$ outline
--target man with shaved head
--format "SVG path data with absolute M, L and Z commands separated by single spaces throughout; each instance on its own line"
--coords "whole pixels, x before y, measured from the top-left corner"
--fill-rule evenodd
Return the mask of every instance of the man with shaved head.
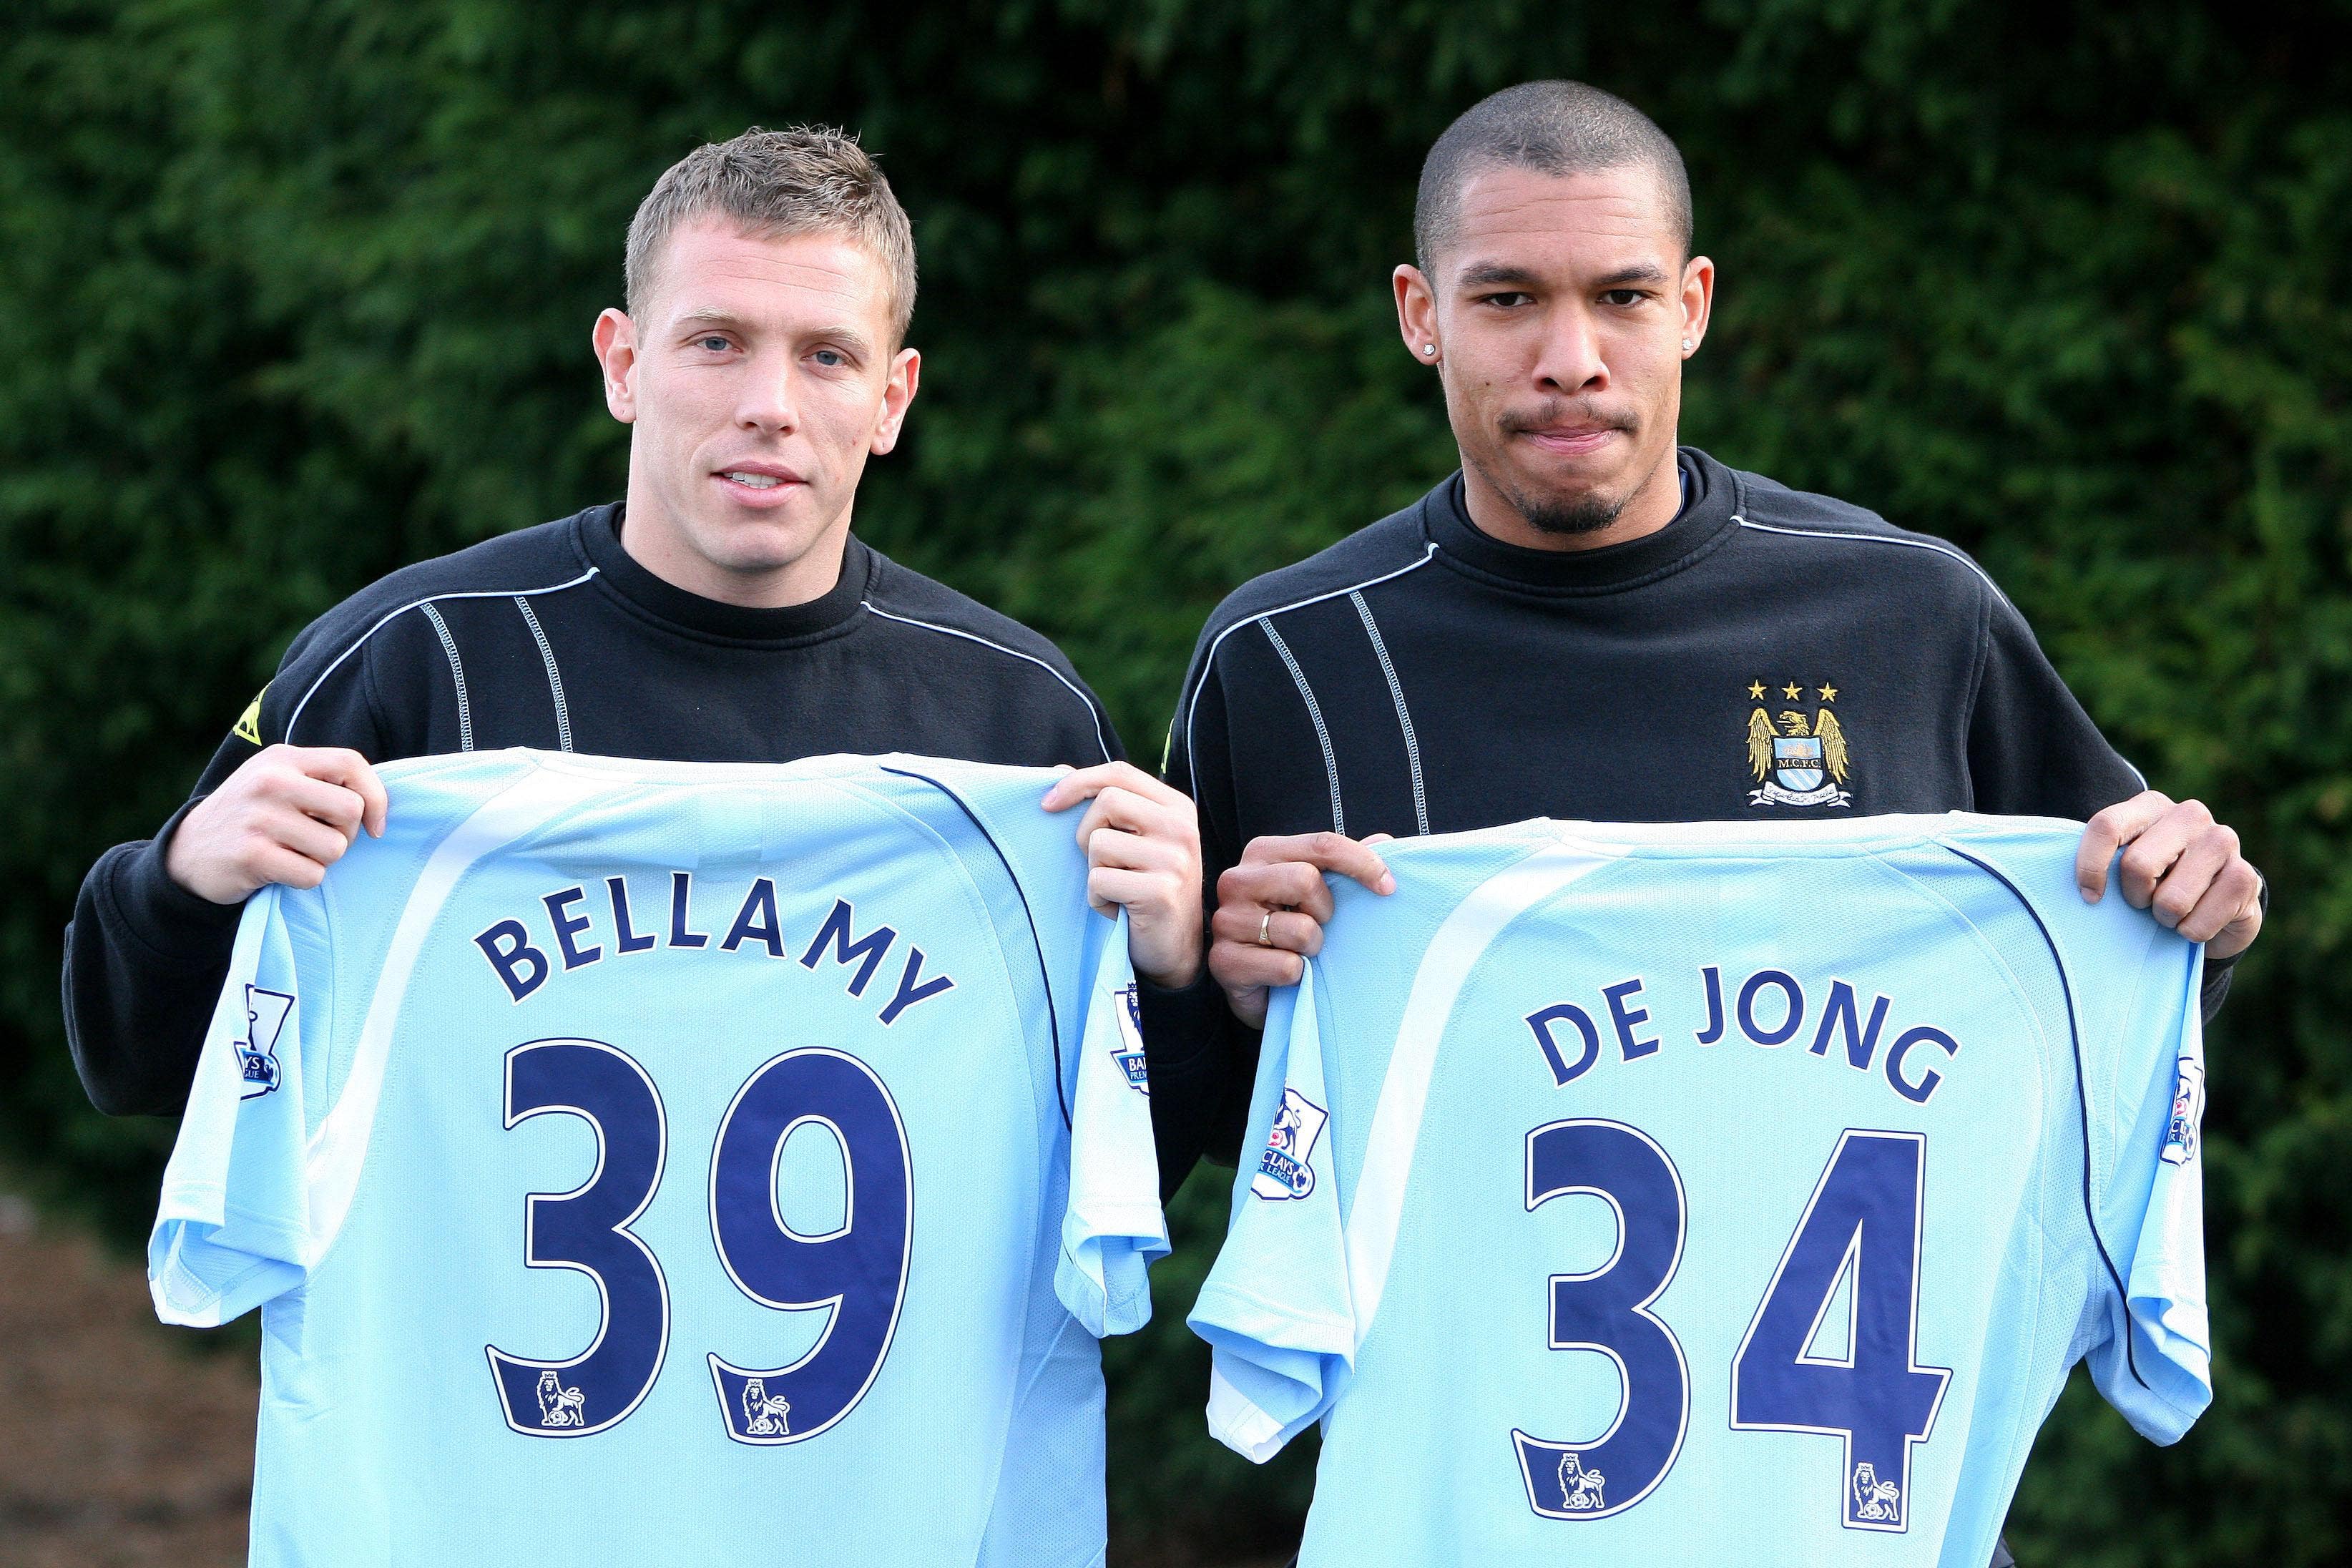
M 1479 828 L 1535 817 L 1642 822 L 1781 821 L 1958 810 L 2086 819 L 2076 874 L 2084 899 L 2102 897 L 2119 846 L 2121 896 L 2206 947 L 2209 1014 L 2263 919 L 2260 877 L 2205 807 L 2159 794 L 2101 736 L 1996 584 L 1958 549 L 1837 499 L 1796 491 L 1676 442 L 1683 365 L 1705 342 L 1717 267 L 1695 251 L 1689 182 L 1672 140 L 1631 104 L 1580 83 L 1540 80 L 1500 91 L 1463 113 L 1428 153 L 1418 193 L 1414 258 L 1391 278 L 1404 350 L 1436 374 L 1462 465 L 1413 504 L 1231 595 L 1202 630 L 1175 717 L 1165 775 L 1198 803 L 1211 914 L 1209 965 L 1227 1014 L 1199 1006 L 1186 1040 L 1154 1039 L 1152 1072 L 1165 1148 L 1192 1144 L 1226 1160 L 1238 1152 L 1269 989 L 1297 984 L 1332 907 L 1326 872 L 1391 889 L 1375 845 L 1391 837 Z

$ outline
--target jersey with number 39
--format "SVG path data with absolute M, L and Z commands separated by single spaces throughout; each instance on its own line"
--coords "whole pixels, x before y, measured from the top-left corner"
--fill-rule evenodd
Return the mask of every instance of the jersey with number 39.
M 1311 1421 L 1325 1428 L 1302 1568 L 1440 1563 L 1875 1564 L 1981 1568 L 2035 1433 L 2076 1361 L 2140 1433 L 2173 1442 L 2210 1400 L 2198 1127 L 2205 1093 L 2198 1006 L 2201 951 L 2114 896 L 2086 906 L 2074 880 L 2080 825 L 1958 816 L 1814 824 L 1601 826 L 1542 822 L 1385 847 L 1398 889 L 1384 899 L 1341 882 L 1322 954 L 1272 1007 L 1230 1233 L 1191 1321 L 1216 1349 L 1209 1421 L 1224 1442 L 1262 1461 Z
M 256 1564 L 776 1563 L 1098 1564 L 1104 1552 L 1100 1336 L 1148 1318 L 1147 1262 L 1166 1248 L 1123 928 L 1090 912 L 1069 823 L 1039 809 L 1051 773 L 889 757 L 755 766 L 642 763 L 512 751 L 389 764 L 387 835 L 357 842 L 315 891 L 268 888 L 249 903 L 165 1184 L 149 1262 L 163 1317 L 204 1326 L 262 1308 L 264 1381 L 251 1534 Z

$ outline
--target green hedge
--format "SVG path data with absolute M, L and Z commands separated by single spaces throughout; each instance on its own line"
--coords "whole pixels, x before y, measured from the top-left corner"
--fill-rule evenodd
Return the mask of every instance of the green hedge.
M 915 337 L 929 359 L 908 446 L 868 479 L 860 528 L 886 549 L 1051 632 L 1105 695 L 1136 752 L 1155 753 L 1193 632 L 1220 594 L 1412 496 L 1451 461 L 1435 392 L 1394 343 L 1385 297 L 1422 151 L 1453 114 L 1492 87 L 1547 73 L 1596 79 L 1652 110 L 1686 149 L 1721 310 L 1689 385 L 1687 435 L 1728 460 L 1860 501 L 1973 549 L 2020 601 L 2092 712 L 2163 787 L 2213 802 L 2274 882 L 2274 917 L 2216 1035 L 2209 1201 L 2219 1356 L 2214 1412 L 2175 1450 L 2146 1447 L 2077 1387 L 2062 1405 L 2030 1469 L 2012 1533 L 2028 1563 L 2333 1563 L 2352 1553 L 2352 1058 L 2351 880 L 2336 865 L 2352 806 L 2352 29 L 2346 7 L 1734 0 L 1628 8 L 1486 0 L 1098 0 L 878 7 L 361 0 L 16 0 L 0 43 L 0 1141 L 127 1240 L 142 1226 L 168 1126 L 97 1119 L 74 1088 L 56 1010 L 57 939 L 79 874 L 106 844 L 151 832 L 305 619 L 389 567 L 618 493 L 626 447 L 597 400 L 587 324 L 618 293 L 621 231 L 649 181 L 695 141 L 808 119 L 861 129 L 916 216 L 925 278 Z M 1190 1189 L 1155 1330 L 1114 1350 L 1115 1505 L 1126 1537 L 1276 1538 L 1312 1479 L 1304 1454 L 1255 1472 L 1206 1444 L 1202 1359 L 1179 1323 L 1223 1209 L 1219 1179 Z

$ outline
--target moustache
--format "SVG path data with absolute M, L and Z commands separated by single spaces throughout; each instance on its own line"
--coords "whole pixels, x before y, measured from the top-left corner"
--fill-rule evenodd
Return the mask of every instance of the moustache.
M 1564 424 L 1605 427 L 1631 434 L 1636 428 L 1636 422 L 1631 416 L 1614 414 L 1580 405 L 1561 403 L 1547 405 L 1536 409 L 1506 411 L 1499 418 L 1499 427 L 1505 434 L 1516 434 L 1555 427 Z

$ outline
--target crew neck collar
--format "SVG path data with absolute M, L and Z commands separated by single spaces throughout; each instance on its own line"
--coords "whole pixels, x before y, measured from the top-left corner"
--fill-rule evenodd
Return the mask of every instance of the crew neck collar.
M 1480 531 L 1465 512 L 1463 475 L 1457 470 L 1425 497 L 1422 508 L 1424 531 L 1445 563 L 1508 586 L 1534 592 L 1601 592 L 1634 585 L 1680 568 L 1714 545 L 1734 521 L 1736 489 L 1729 470 L 1695 447 L 1679 447 L 1676 458 L 1685 503 L 1674 521 L 1660 531 L 1622 543 L 1580 551 L 1554 551 L 1528 548 L 1498 540 Z
M 660 579 L 628 553 L 619 538 L 625 503 L 615 502 L 584 510 L 576 520 L 581 548 L 613 590 L 645 614 L 689 632 L 730 640 L 768 642 L 808 637 L 833 630 L 857 614 L 866 593 L 875 556 L 853 533 L 846 538 L 842 569 L 836 584 L 820 597 L 802 604 L 774 607 L 740 606 L 709 599 Z

